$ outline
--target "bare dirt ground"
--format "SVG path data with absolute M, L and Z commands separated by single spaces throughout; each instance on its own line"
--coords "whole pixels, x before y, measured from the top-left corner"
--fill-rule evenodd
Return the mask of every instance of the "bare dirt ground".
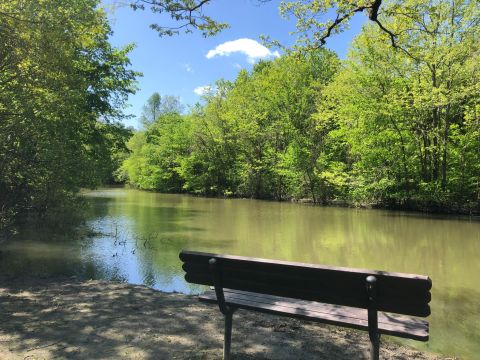
M 199 303 L 194 296 L 164 293 L 140 286 L 104 281 L 82 281 L 75 279 L 8 279 L 0 278 L 0 359 L 220 359 L 222 354 L 223 318 L 216 307 Z M 239 310 L 234 316 L 232 355 L 233 359 L 328 359 L 343 360 L 366 359 L 368 352 L 368 334 L 361 332 Z M 381 358 L 393 360 L 408 359 L 447 359 L 397 345 L 387 341 L 381 344 Z

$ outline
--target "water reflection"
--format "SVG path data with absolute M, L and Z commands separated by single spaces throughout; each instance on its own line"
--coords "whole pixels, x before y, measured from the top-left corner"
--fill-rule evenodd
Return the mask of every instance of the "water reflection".
M 25 228 L 17 240 L 3 245 L 9 262 L 2 261 L 2 272 L 24 272 L 40 274 L 74 274 L 90 278 L 105 278 L 145 284 L 158 289 L 188 293 L 198 293 L 203 289 L 184 282 L 178 254 L 182 248 L 189 249 L 315 263 L 424 274 L 428 274 L 433 279 L 431 329 L 431 341 L 425 346 L 430 350 L 474 359 L 480 351 L 480 291 L 476 285 L 476 277 L 480 272 L 480 222 L 465 218 L 444 218 L 396 212 L 313 207 L 305 205 L 236 199 L 207 199 L 188 196 L 159 194 L 121 189 L 106 189 L 85 194 L 92 206 L 86 215 L 85 225 L 73 235 L 47 230 Z M 413 341 L 414 346 L 424 346 Z

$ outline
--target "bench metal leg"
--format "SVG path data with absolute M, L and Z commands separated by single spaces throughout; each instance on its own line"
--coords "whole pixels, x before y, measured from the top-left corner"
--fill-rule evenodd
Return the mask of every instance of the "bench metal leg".
M 376 284 L 377 280 L 375 276 L 368 276 L 366 280 L 368 299 L 368 329 L 370 341 L 370 360 L 379 360 L 380 335 L 378 331 L 378 323 L 377 300 L 377 291 Z
M 370 360 L 379 360 L 379 356 L 380 340 L 380 335 L 379 335 L 375 338 L 377 339 L 370 340 Z
M 232 318 L 235 308 L 226 305 L 222 282 L 221 267 L 216 258 L 211 258 L 209 261 L 209 266 L 211 270 L 213 278 L 213 282 L 215 286 L 215 291 L 219 308 L 222 314 L 224 314 L 225 318 L 224 344 L 223 351 L 223 360 L 230 360 L 231 339 L 232 327 Z
M 224 338 L 223 359 L 225 360 L 229 360 L 230 358 L 231 342 L 232 326 L 232 322 L 233 312 L 232 310 L 225 312 L 225 327 Z

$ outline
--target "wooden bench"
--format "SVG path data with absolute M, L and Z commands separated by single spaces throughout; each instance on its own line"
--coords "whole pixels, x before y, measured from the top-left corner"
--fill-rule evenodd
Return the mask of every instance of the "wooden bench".
M 223 358 L 230 359 L 232 320 L 233 312 L 237 309 L 244 309 L 369 331 L 371 359 L 379 359 L 380 334 L 384 334 L 427 342 L 429 335 L 429 322 L 418 318 L 430 316 L 431 280 L 427 276 L 327 266 L 188 251 L 183 250 L 180 254 L 187 282 L 215 287 L 213 291 L 209 291 L 199 297 L 200 301 L 217 304 L 225 318 L 224 349 Z

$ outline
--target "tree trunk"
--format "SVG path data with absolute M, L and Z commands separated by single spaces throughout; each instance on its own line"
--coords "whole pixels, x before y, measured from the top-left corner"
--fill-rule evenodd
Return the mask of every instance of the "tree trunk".
M 447 148 L 449 132 L 449 126 L 450 118 L 449 120 L 450 112 L 450 105 L 448 105 L 447 108 L 445 116 L 445 121 L 443 135 L 443 148 L 442 169 L 442 189 L 444 192 L 446 188 L 447 178 Z
M 315 185 L 308 171 L 305 172 L 308 179 L 310 189 L 313 201 L 316 205 L 317 201 L 315 193 Z
M 433 136 L 432 167 L 432 180 L 438 180 L 439 174 L 439 152 L 438 135 L 438 131 L 440 126 L 439 115 L 439 108 L 435 106 L 432 110 L 433 130 L 432 128 Z M 432 86 L 437 89 L 436 67 L 434 63 L 431 67 L 432 75 Z

